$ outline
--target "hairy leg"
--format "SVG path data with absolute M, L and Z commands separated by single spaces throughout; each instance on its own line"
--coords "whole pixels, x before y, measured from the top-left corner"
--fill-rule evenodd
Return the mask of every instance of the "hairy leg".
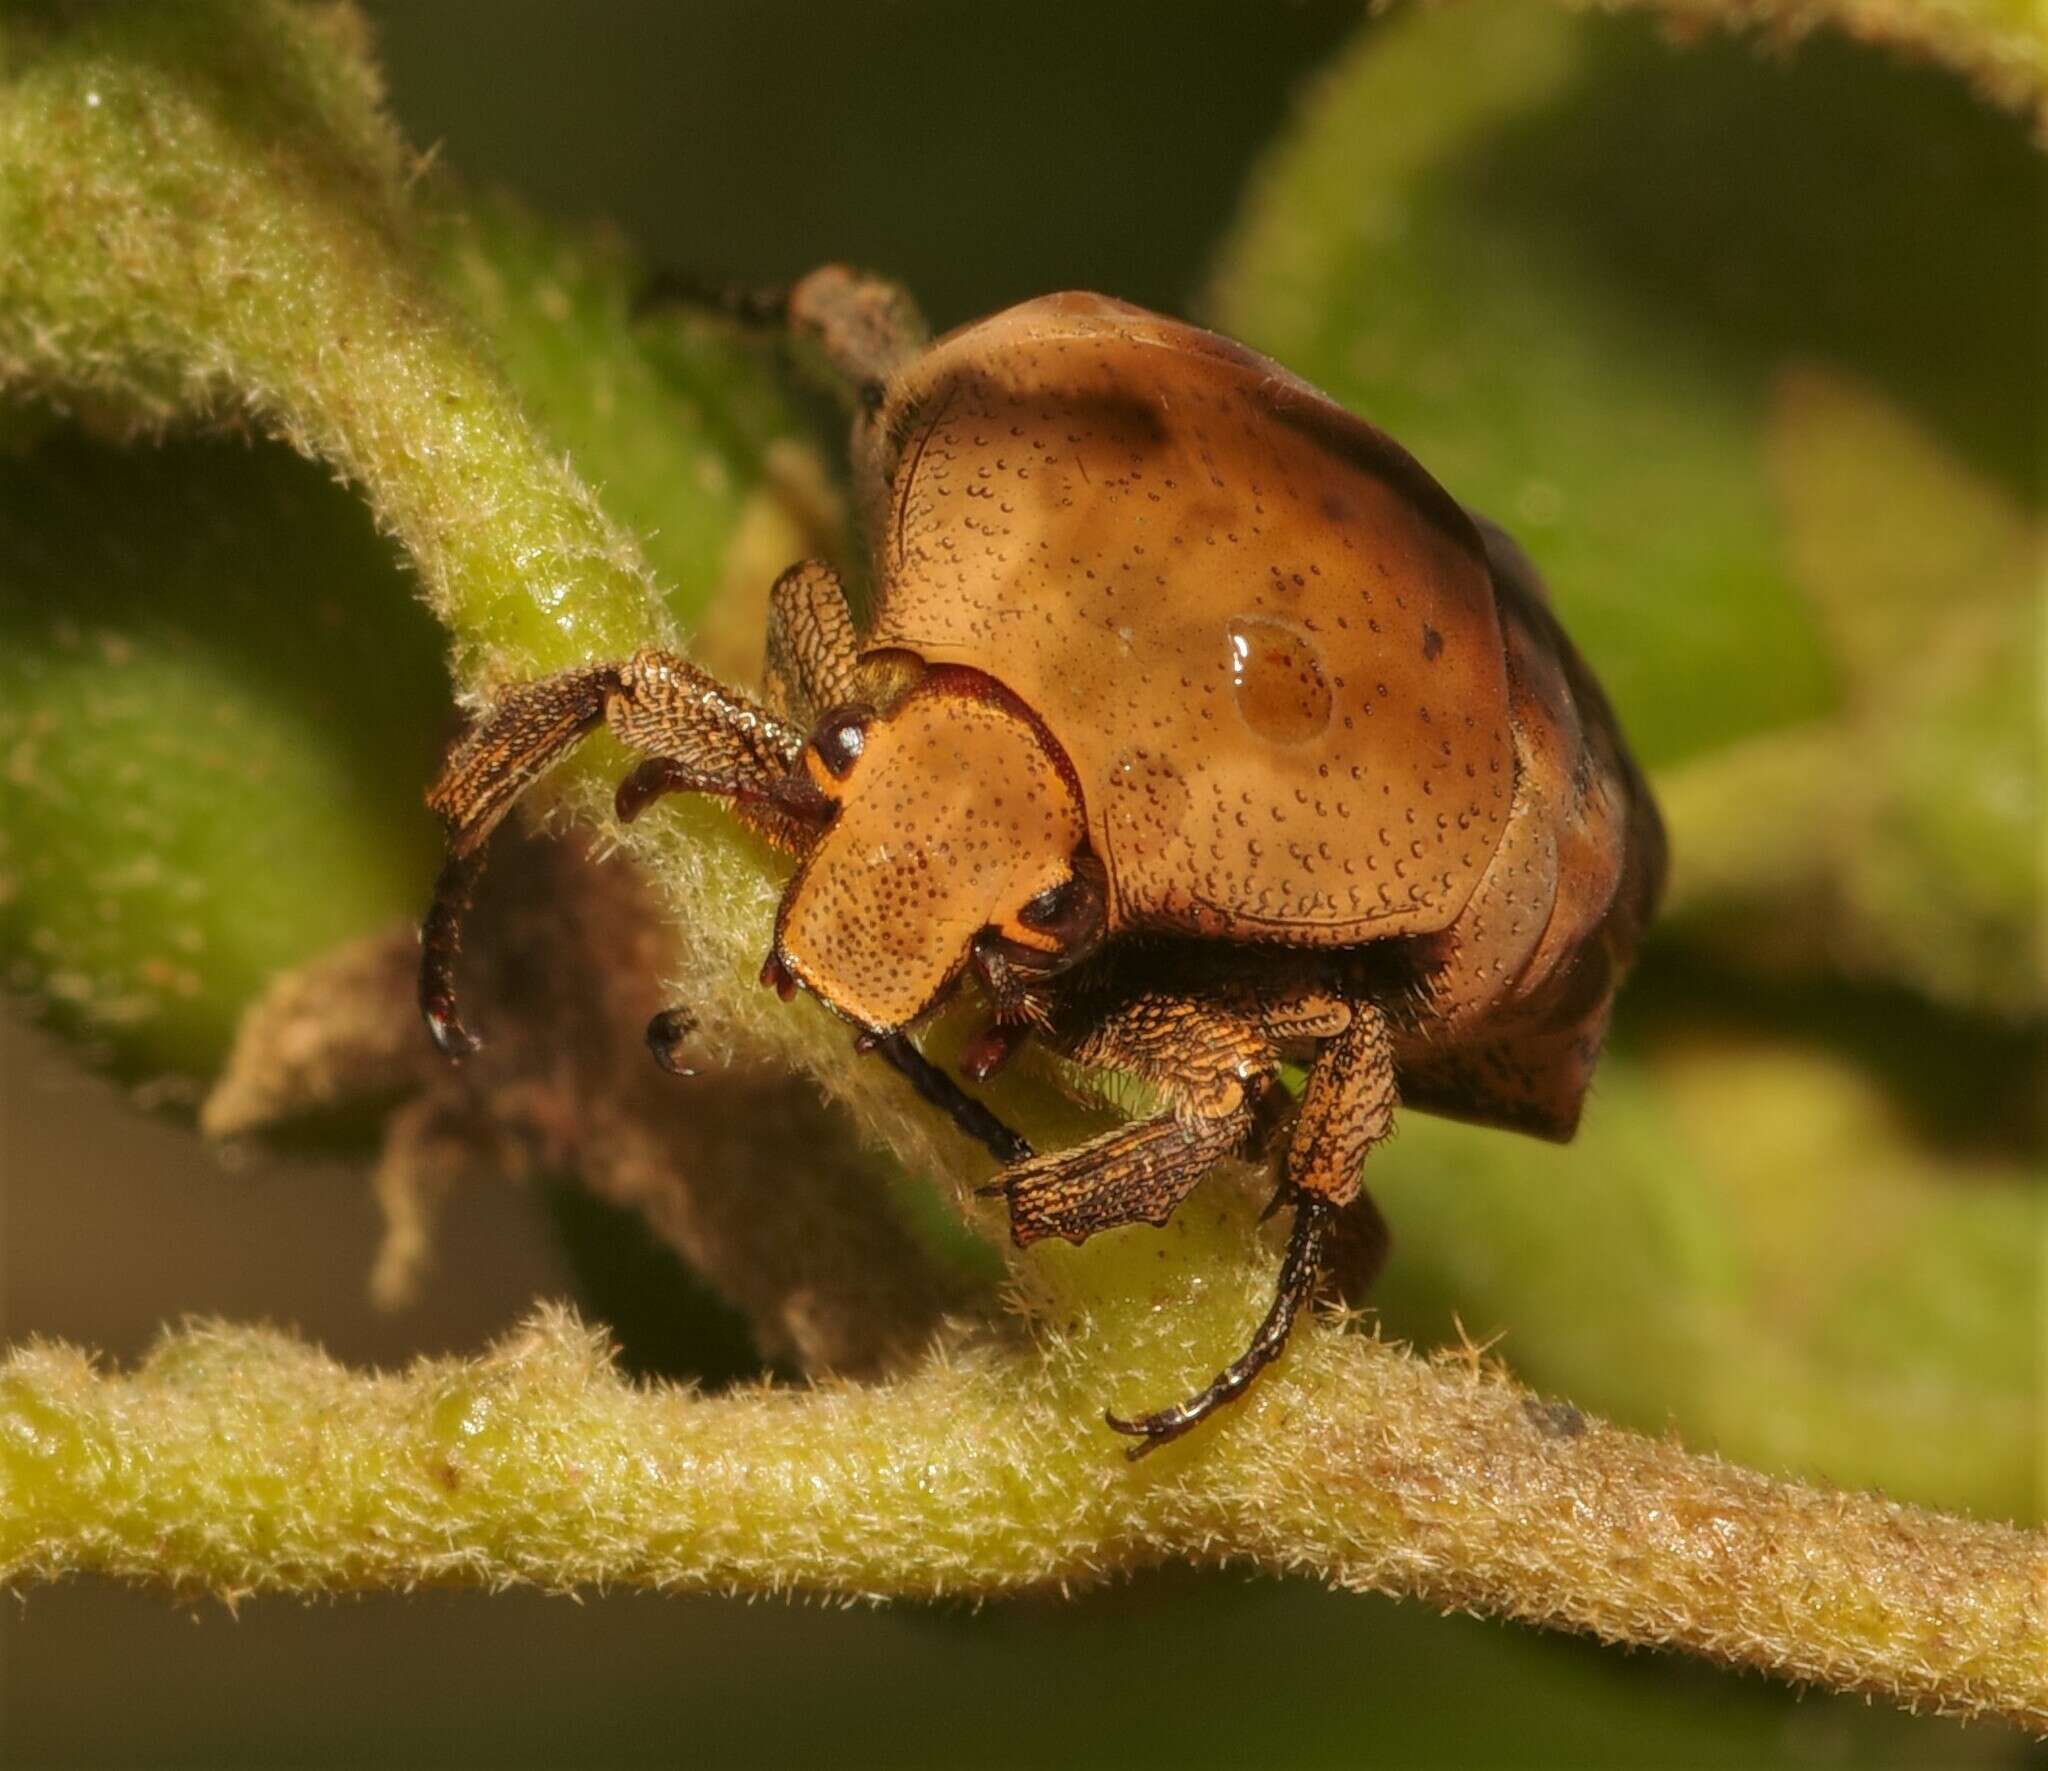
M 839 576 L 830 565 L 813 559 L 788 568 L 775 583 L 770 595 L 766 651 L 765 698 L 774 714 L 807 727 L 826 711 L 853 700 L 858 639 Z
M 1361 1169 L 1367 1153 L 1390 1133 L 1397 1100 L 1392 1033 L 1385 1014 L 1373 1004 L 1354 1004 L 1349 1026 L 1322 1045 L 1311 1068 L 1285 1158 L 1285 1185 L 1297 1194 L 1312 1194 L 1338 1207 L 1350 1203 L 1361 1191 Z
M 1106 1411 L 1105 1422 L 1115 1430 L 1139 1440 L 1126 1454 L 1133 1462 L 1182 1435 L 1241 1394 L 1284 1349 L 1298 1313 L 1312 1295 L 1321 1271 L 1324 1249 L 1335 1207 L 1317 1195 L 1302 1193 L 1295 1197 L 1293 1226 L 1277 1280 L 1274 1300 L 1244 1352 L 1197 1393 L 1177 1404 L 1140 1417 L 1126 1418 Z
M 962 1133 L 983 1145 L 999 1162 L 1015 1164 L 1030 1160 L 1034 1154 L 1031 1145 L 982 1102 L 967 1094 L 947 1073 L 924 1056 L 905 1034 L 898 1033 L 865 1046 L 898 1071 L 925 1101 L 945 1113 Z
M 1026 1161 L 1033 1153 L 1030 1145 L 981 1102 L 964 1092 L 948 1074 L 928 1060 L 904 1034 L 856 1042 L 859 1050 L 874 1053 L 902 1075 L 922 1098 L 946 1114 L 963 1134 L 984 1145 L 999 1162 Z M 683 1046 L 697 1026 L 695 1014 L 685 1006 L 674 1006 L 658 1012 L 648 1023 L 644 1038 L 653 1057 L 662 1068 L 677 1076 L 695 1075 L 683 1060 Z
M 768 839 L 795 849 L 806 837 L 801 777 L 790 774 L 804 742 L 802 734 L 677 656 L 649 650 L 622 664 L 596 664 L 507 689 L 453 750 L 427 800 L 448 829 L 448 854 L 423 925 L 419 1000 L 436 1045 L 453 1057 L 474 1049 L 476 1037 L 462 1024 L 454 979 L 462 920 L 478 878 L 488 837 L 521 794 L 603 722 L 627 745 L 657 758 L 663 772 L 658 785 L 635 774 L 622 791 L 635 811 L 658 791 L 685 787 L 731 796 Z
M 435 882 L 432 901 L 422 925 L 418 997 L 422 1014 L 440 1051 L 456 1058 L 476 1049 L 477 1039 L 461 1020 L 454 977 L 463 920 L 482 869 L 484 844 L 520 794 L 578 745 L 603 718 L 607 699 L 617 688 L 620 667 L 606 663 L 511 687 L 455 746 L 426 801 L 448 828 L 447 858 Z
M 1038 1156 L 1005 1169 L 1003 1178 L 982 1191 L 1007 1198 L 1013 1238 L 1021 1247 L 1054 1235 L 1077 1244 L 1102 1231 L 1133 1223 L 1164 1225 L 1195 1185 L 1219 1162 L 1244 1152 L 1252 1119 L 1248 1106 L 1220 1115 L 1164 1113 L 1152 1119 L 1123 1126 L 1073 1148 Z
M 509 689 L 454 750 L 428 801 L 449 827 L 449 850 L 423 930 L 419 996 L 424 1017 L 441 1051 L 458 1057 L 475 1048 L 476 1036 L 462 1022 L 454 978 L 461 928 L 490 833 L 523 791 L 572 750 L 601 720 L 629 747 L 653 753 L 620 783 L 615 809 L 628 823 L 664 792 L 703 791 L 732 798 L 742 819 L 785 850 L 801 850 L 810 835 L 803 777 L 791 774 L 804 742 L 796 726 L 734 694 L 691 663 L 669 654 L 649 650 L 622 665 L 593 666 Z M 771 692 L 779 658 L 783 705 L 798 696 L 826 707 L 846 699 L 855 651 L 854 633 L 836 575 L 811 561 L 787 571 L 775 587 L 770 626 Z M 1031 1156 L 1028 1143 L 900 1037 L 880 1044 L 880 1055 L 962 1130 L 1007 1163 Z M 690 1010 L 677 1006 L 654 1017 L 646 1032 L 650 1051 L 663 1068 L 683 1072 L 682 1045 L 695 1023 Z
M 459 858 L 477 852 L 519 796 L 566 755 L 604 719 L 607 700 L 619 687 L 621 665 L 599 664 L 507 688 L 455 745 L 425 802 L 447 825 L 450 854 Z
M 606 722 L 613 734 L 630 748 L 677 762 L 701 783 L 701 790 L 729 796 L 744 806 L 775 807 L 804 745 L 804 733 L 680 657 L 660 651 L 643 651 L 621 668 L 618 689 L 606 699 Z
M 1085 1003 L 1070 1006 L 1047 1031 L 1053 1043 L 1078 1062 L 1131 1075 L 1157 1086 L 1167 1098 L 1167 1112 L 1009 1170 L 990 1191 L 1009 1199 L 1014 1237 L 1021 1245 L 1053 1234 L 1075 1242 L 1125 1223 L 1162 1224 L 1206 1172 L 1225 1159 L 1254 1154 L 1260 1142 L 1261 1110 L 1269 1097 L 1284 1047 L 1344 1033 L 1354 1015 L 1344 998 L 1315 986 L 1263 987 L 1232 983 L 1191 993 L 1149 992 L 1118 1004 L 1105 1013 Z
M 1384 1014 L 1372 1003 L 1350 1004 L 1347 1025 L 1327 1038 L 1315 1058 L 1285 1157 L 1282 1197 L 1291 1201 L 1295 1216 L 1272 1303 L 1244 1352 L 1199 1392 L 1178 1404 L 1135 1419 L 1107 1416 L 1110 1426 L 1141 1441 L 1129 1453 L 1134 1459 L 1182 1435 L 1243 1392 L 1284 1349 L 1295 1319 L 1314 1293 L 1337 1208 L 1359 1196 L 1359 1171 L 1367 1151 L 1389 1133 L 1396 1100 L 1391 1033 Z M 1384 1222 L 1366 1201 L 1377 1236 L 1367 1235 L 1364 1259 L 1371 1264 L 1385 1251 Z
M 865 410 L 879 406 L 887 377 L 924 348 L 930 331 L 909 292 L 890 280 L 842 265 L 825 265 L 786 287 L 749 287 L 725 284 L 676 271 L 661 272 L 644 288 L 637 306 L 642 311 L 675 304 L 721 313 L 747 326 L 785 327 L 791 336 L 813 348 L 833 375 Z
M 987 1191 L 1007 1198 L 1013 1237 L 1021 1246 L 1054 1235 L 1076 1243 L 1104 1230 L 1131 1223 L 1163 1224 L 1201 1178 L 1221 1161 L 1248 1152 L 1256 1125 L 1256 1105 L 1275 1075 L 1278 1055 L 1249 1002 L 1240 995 L 1205 998 L 1154 993 L 1135 998 L 1060 1043 L 1077 1061 L 1125 1072 L 1160 1087 L 1168 1109 L 1151 1119 L 1125 1125 L 1071 1149 L 1044 1154 L 1010 1167 Z

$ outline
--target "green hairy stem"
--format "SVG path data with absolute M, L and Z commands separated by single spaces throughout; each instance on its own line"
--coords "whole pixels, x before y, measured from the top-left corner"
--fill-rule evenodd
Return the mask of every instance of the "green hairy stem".
M 2048 1728 L 2048 1628 L 2035 1605 L 2048 1557 L 2036 1535 L 1768 1479 L 1545 1403 L 1470 1357 L 1422 1361 L 1365 1335 L 1306 1335 L 1282 1378 L 1202 1458 L 1139 1472 L 1111 1457 L 1073 1390 L 1072 1368 L 1100 1366 L 1085 1329 L 1030 1354 L 940 1351 L 902 1382 L 704 1398 L 634 1388 L 611 1371 L 603 1338 L 545 1312 L 483 1359 L 424 1361 L 402 1375 L 357 1376 L 301 1344 L 261 1331 L 195 1327 L 169 1337 L 136 1374 L 104 1377 L 65 1349 L 28 1349 L 0 1373 L 0 1440 L 9 1487 L 0 1576 L 17 1580 L 88 1570 L 225 1594 L 451 1585 L 647 1585 L 667 1590 L 817 1593 L 879 1600 L 1082 1584 L 1164 1561 L 1315 1571 L 1333 1582 L 1703 1653 L 1721 1661 L 1954 1713 Z

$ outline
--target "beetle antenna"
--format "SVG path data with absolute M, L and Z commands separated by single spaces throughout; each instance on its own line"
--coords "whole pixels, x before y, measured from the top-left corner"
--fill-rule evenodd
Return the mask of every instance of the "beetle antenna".
M 1126 1453 L 1133 1462 L 1191 1430 L 1210 1414 L 1239 1396 L 1285 1347 L 1296 1318 L 1313 1293 L 1321 1270 L 1322 1254 L 1336 1207 L 1323 1195 L 1298 1189 L 1294 1197 L 1294 1220 L 1278 1279 L 1275 1298 L 1246 1350 L 1197 1394 L 1171 1407 L 1131 1420 L 1106 1411 L 1104 1419 L 1112 1429 L 1141 1440 Z
M 664 267 L 654 272 L 641 287 L 634 300 L 635 318 L 668 307 L 683 307 L 709 311 L 752 327 L 780 327 L 787 322 L 790 293 L 788 285 L 747 285 L 725 281 L 673 267 Z
M 607 697 L 620 687 L 619 666 L 598 664 L 509 690 L 456 744 L 426 802 L 448 829 L 448 857 L 435 883 L 431 905 L 421 928 L 419 1006 L 438 1049 L 453 1060 L 475 1051 L 481 1043 L 460 1017 L 455 978 L 463 922 L 481 872 L 487 840 L 522 792 L 578 744 L 604 718 Z

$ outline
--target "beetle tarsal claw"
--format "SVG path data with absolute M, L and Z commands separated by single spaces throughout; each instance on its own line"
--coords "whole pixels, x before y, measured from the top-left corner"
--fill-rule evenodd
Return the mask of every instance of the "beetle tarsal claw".
M 685 1077 L 695 1076 L 695 1070 L 681 1063 L 681 1048 L 697 1025 L 696 1015 L 686 1007 L 673 1006 L 656 1013 L 647 1024 L 645 1040 L 656 1063 L 672 1074 Z
M 481 1049 L 481 1040 L 463 1023 L 451 1002 L 422 1002 L 422 1013 L 437 1050 L 450 1061 L 457 1062 Z
M 1283 1351 L 1296 1318 L 1313 1293 L 1320 1274 L 1323 1249 L 1336 1207 L 1318 1194 L 1293 1189 L 1294 1220 L 1271 1306 L 1245 1351 L 1199 1392 L 1182 1402 L 1144 1416 L 1129 1419 L 1105 1410 L 1104 1421 L 1115 1431 L 1140 1440 L 1125 1453 L 1132 1462 L 1183 1435 L 1245 1391 L 1264 1368 Z
M 460 926 L 481 867 L 481 851 L 449 857 L 436 880 L 432 904 L 420 928 L 421 958 L 418 981 L 418 1004 L 436 1048 L 454 1062 L 479 1050 L 482 1041 L 463 1023 L 458 1006 L 454 974 L 460 942 Z

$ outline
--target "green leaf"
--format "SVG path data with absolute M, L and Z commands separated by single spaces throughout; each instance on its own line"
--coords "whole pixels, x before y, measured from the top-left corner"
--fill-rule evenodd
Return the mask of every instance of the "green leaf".
M 1789 1469 L 1992 1517 L 2038 1519 L 2048 1508 L 2039 1461 L 2040 1353 L 2024 1331 L 2038 1287 L 2042 1223 L 2039 1166 L 2010 1146 L 1962 1147 L 1953 1124 L 1915 1124 L 1892 1071 L 1810 1026 L 1768 1034 L 1698 998 L 1629 1051 L 1609 1053 L 1579 1138 L 1563 1151 L 1411 1115 L 1397 1143 L 1373 1157 L 1373 1191 L 1396 1228 L 1396 1254 L 1374 1296 L 1387 1330 L 1436 1344 L 1463 1334 L 1490 1341 L 1530 1382 L 1648 1431 L 1671 1423 L 1688 1441 L 1762 1468 Z M 2015 1074 L 2024 1055 L 1994 1046 L 1977 1055 Z
M 448 717 L 438 635 L 358 501 L 279 448 L 221 441 L 125 450 L 60 432 L 0 465 L 0 841 L 0 932 L 13 986 L 41 997 L 62 1029 L 85 1037 L 129 1074 L 207 1077 L 217 1070 L 242 1011 L 274 972 L 412 913 L 440 845 L 414 785 L 431 772 Z

